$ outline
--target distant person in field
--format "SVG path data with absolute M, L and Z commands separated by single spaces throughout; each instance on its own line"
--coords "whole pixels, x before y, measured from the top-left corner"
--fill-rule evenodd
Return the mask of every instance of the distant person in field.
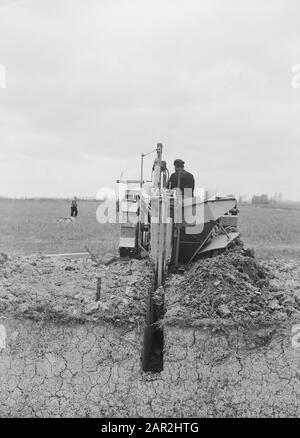
M 71 208 L 71 217 L 77 217 L 78 213 L 77 199 L 75 196 L 73 200 L 72 199 Z

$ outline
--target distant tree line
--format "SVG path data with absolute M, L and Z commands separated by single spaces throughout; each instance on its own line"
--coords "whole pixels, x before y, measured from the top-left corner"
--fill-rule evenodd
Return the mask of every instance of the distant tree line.
M 252 197 L 251 204 L 255 205 L 274 206 L 278 206 L 282 201 L 282 194 L 280 193 L 276 193 L 272 196 L 270 196 L 266 194 L 257 195 L 253 195 Z

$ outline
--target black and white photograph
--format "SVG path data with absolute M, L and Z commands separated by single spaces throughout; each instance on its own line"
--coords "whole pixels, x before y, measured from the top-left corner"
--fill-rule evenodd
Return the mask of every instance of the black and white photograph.
M 0 419 L 93 419 L 99 433 L 200 433 L 203 419 L 300 418 L 300 1 L 287 0 L 0 0 Z

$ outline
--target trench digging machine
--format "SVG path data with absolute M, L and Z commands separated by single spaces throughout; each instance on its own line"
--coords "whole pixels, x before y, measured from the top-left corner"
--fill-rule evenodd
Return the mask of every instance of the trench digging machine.
M 140 180 L 116 181 L 125 184 L 125 198 L 119 205 L 121 224 L 119 250 L 120 258 L 139 258 L 144 255 L 150 259 L 154 268 L 153 288 L 148 295 L 147 309 L 142 358 L 142 367 L 143 371 L 159 372 L 163 370 L 164 335 L 163 330 L 158 322 L 164 313 L 164 304 L 158 304 L 154 299 L 154 292 L 161 287 L 168 272 L 182 272 L 189 267 L 194 260 L 203 254 L 226 248 L 239 234 L 237 230 L 238 213 L 237 204 L 235 197 L 216 197 L 212 199 L 206 199 L 202 196 L 183 196 L 179 189 L 171 190 L 167 188 L 167 180 L 161 169 L 162 155 L 162 144 L 159 143 L 156 149 L 148 154 L 141 154 L 141 169 Z M 151 181 L 144 181 L 144 158 L 152 152 L 156 152 Z M 146 182 L 151 185 L 146 187 Z
M 171 190 L 166 187 L 166 181 L 161 170 L 162 153 L 163 145 L 159 143 L 156 149 L 148 154 L 141 154 L 141 172 L 140 180 L 116 181 L 126 184 L 124 200 L 120 204 L 121 229 L 120 233 L 119 252 L 121 257 L 140 257 L 142 253 L 149 257 L 154 266 L 155 278 L 155 288 L 162 286 L 166 272 L 183 272 L 197 258 L 205 253 L 226 248 L 240 234 L 237 230 L 238 212 L 236 199 L 232 197 L 216 197 L 212 199 L 204 199 L 198 196 L 185 196 L 177 189 Z M 146 187 L 144 179 L 144 157 L 156 151 L 156 156 L 153 168 L 151 185 Z M 129 188 L 132 184 L 140 186 Z

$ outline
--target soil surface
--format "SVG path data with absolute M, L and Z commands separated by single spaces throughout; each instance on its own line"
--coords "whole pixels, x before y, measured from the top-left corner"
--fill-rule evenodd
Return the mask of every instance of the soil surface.
M 141 363 L 148 295 L 152 288 L 153 271 L 147 260 L 118 261 L 106 260 L 48 258 L 36 256 L 17 257 L 0 254 L 0 417 L 11 417 L 238 417 L 299 417 L 300 377 L 300 268 L 298 262 L 275 259 L 262 263 L 257 262 L 252 251 L 238 242 L 224 253 L 198 260 L 185 275 L 171 275 L 164 286 L 154 293 L 154 301 L 162 308 L 164 340 L 163 370 L 159 373 L 143 373 Z
M 152 284 L 152 268 L 146 260 L 115 261 L 108 265 L 96 263 L 89 259 L 79 259 L 49 258 L 36 256 L 26 257 L 8 257 L 2 253 L 0 260 L 0 314 L 11 315 L 41 321 L 73 322 L 104 321 L 118 325 L 144 323 L 146 311 L 148 293 Z

